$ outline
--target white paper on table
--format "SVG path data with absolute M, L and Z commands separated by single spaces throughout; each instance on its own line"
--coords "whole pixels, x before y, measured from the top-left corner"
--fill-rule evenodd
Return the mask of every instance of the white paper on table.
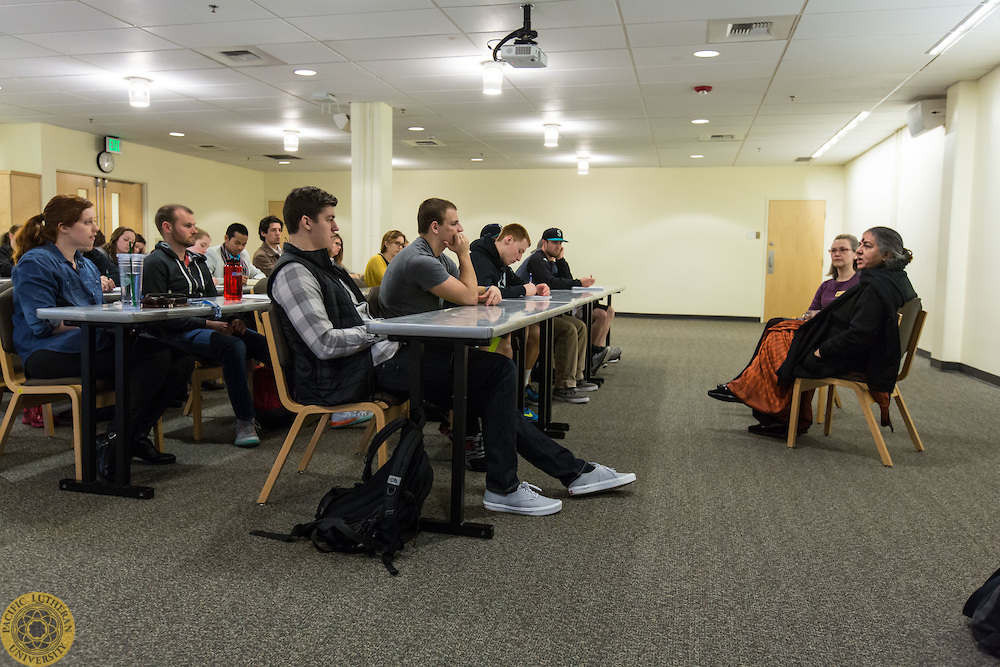
M 593 285 L 589 287 L 576 286 L 572 287 L 572 290 L 579 291 L 593 291 L 605 289 L 601 286 L 597 285 Z
M 551 299 L 550 295 L 543 296 L 539 295 L 534 295 L 530 296 L 523 297 L 527 300 L 542 301 L 546 301 Z

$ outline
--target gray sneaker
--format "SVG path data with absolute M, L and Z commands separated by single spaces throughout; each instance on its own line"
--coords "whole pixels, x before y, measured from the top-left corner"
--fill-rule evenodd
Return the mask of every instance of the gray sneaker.
M 540 495 L 538 487 L 522 481 L 513 493 L 501 494 L 486 490 L 484 498 L 484 506 L 487 510 L 512 513 L 531 516 L 540 516 L 553 514 L 559 512 L 562 507 L 562 501 Z
M 605 347 L 592 356 L 591 365 L 591 374 L 592 376 L 598 372 L 602 368 L 611 348 Z
M 572 403 L 585 403 L 589 402 L 590 398 L 577 392 L 576 388 L 555 388 L 552 392 L 552 398 L 557 401 Z
M 590 461 L 590 464 L 594 466 L 594 470 L 588 473 L 583 473 L 568 486 L 569 495 L 586 495 L 626 485 L 636 481 L 636 475 L 632 473 L 619 473 L 614 469 Z
M 587 392 L 592 391 L 596 391 L 599 387 L 599 385 L 595 383 L 586 381 L 577 381 L 576 388 L 577 392 L 585 391 Z
M 243 420 L 237 419 L 236 426 L 236 435 L 234 443 L 237 447 L 250 448 L 258 446 L 260 443 L 259 437 L 256 431 L 254 420 Z
M 622 351 L 621 347 L 615 346 L 617 347 L 610 347 L 605 363 L 615 363 L 619 361 L 621 357 Z

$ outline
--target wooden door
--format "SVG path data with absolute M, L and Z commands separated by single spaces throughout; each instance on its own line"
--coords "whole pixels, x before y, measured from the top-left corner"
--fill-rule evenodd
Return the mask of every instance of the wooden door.
M 85 198 L 95 204 L 99 229 L 108 237 L 118 226 L 126 226 L 139 233 L 143 233 L 143 185 L 139 184 L 64 172 L 57 172 L 57 194 L 74 194 Z
M 825 200 L 770 200 L 768 208 L 768 220 L 764 312 L 764 321 L 777 317 L 796 318 L 806 311 L 821 280 L 823 267 L 826 256 L 824 235 L 825 223 Z
M 41 200 L 41 175 L 14 171 L 1 171 L 0 176 L 0 232 L 4 232 L 15 224 L 22 225 L 29 219 L 42 211 L 43 204 Z

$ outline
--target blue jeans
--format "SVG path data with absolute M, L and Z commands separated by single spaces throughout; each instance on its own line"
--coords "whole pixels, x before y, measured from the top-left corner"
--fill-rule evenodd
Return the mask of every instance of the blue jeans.
M 255 414 L 252 396 L 247 381 L 247 360 L 252 359 L 265 362 L 269 360 L 266 339 L 260 334 L 248 329 L 241 336 L 229 335 L 203 328 L 163 337 L 165 341 L 199 358 L 221 366 L 228 394 L 237 419 L 242 420 L 254 420 Z
M 513 492 L 519 484 L 517 472 L 517 454 L 521 455 L 530 463 L 567 486 L 581 474 L 586 463 L 558 444 L 525 419 L 522 412 L 517 408 L 517 375 L 514 363 L 502 355 L 470 348 L 467 392 L 469 415 L 483 420 L 483 443 L 487 464 L 486 483 L 488 490 L 503 494 Z M 452 402 L 452 386 L 453 350 L 451 346 L 427 345 L 423 354 L 420 374 L 423 399 L 447 408 Z M 376 367 L 376 389 L 401 396 L 409 395 L 411 350 L 405 345 L 393 358 Z

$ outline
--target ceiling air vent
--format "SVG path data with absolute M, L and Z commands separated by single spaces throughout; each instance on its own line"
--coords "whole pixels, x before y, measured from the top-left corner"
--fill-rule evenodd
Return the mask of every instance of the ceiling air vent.
M 765 41 L 779 41 L 789 39 L 798 19 L 798 15 L 783 15 L 781 16 L 772 16 L 732 19 L 717 19 L 708 21 L 707 42 L 712 44 L 742 42 Z
M 743 141 L 744 137 L 744 133 L 721 133 L 717 134 L 707 133 L 699 134 L 699 141 L 704 142 L 722 142 Z
M 296 156 L 288 155 L 264 155 L 264 157 L 270 158 L 276 160 L 282 161 L 289 160 L 301 160 L 302 158 Z
M 220 49 L 196 49 L 197 52 L 222 64 L 233 68 L 248 67 L 275 66 L 288 65 L 283 61 L 254 46 L 233 46 Z
M 432 137 L 425 138 L 427 139 L 407 140 L 403 141 L 404 144 L 414 147 L 435 147 L 446 146 L 446 144 Z
M 197 145 L 196 148 L 200 150 L 209 151 L 225 151 L 229 149 L 220 146 L 207 144 L 208 145 Z
M 798 163 L 807 163 L 811 162 L 813 158 L 811 157 L 798 157 L 800 158 L 796 158 L 795 162 Z

